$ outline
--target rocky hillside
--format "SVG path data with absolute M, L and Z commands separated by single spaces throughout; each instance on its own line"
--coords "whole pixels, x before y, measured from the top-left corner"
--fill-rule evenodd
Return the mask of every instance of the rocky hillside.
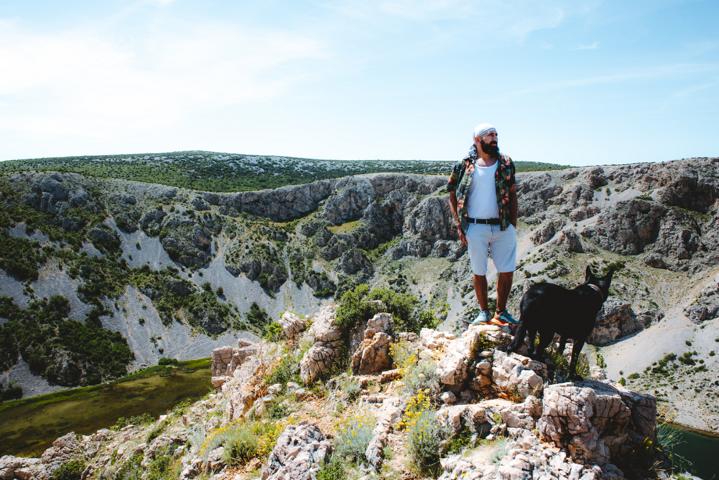
M 80 437 L 72 432 L 56 440 L 39 458 L 0 457 L 0 478 L 189 479 L 331 479 L 360 478 L 520 479 L 535 478 L 598 479 L 667 478 L 676 471 L 662 449 L 656 422 L 657 406 L 654 396 L 632 392 L 613 382 L 590 379 L 574 383 L 551 383 L 550 378 L 559 374 L 560 363 L 539 363 L 521 355 L 502 352 L 512 337 L 496 326 L 471 326 L 459 336 L 425 327 L 416 332 L 403 330 L 409 319 L 394 294 L 379 300 L 363 294 L 344 296 L 338 308 L 330 304 L 308 319 L 287 312 L 278 320 L 277 342 L 240 341 L 237 347 L 217 348 L 213 353 L 213 383 L 218 390 L 197 403 L 179 406 L 155 422 L 129 418 L 126 425 Z M 592 369 L 591 377 L 602 378 L 602 369 Z
M 305 316 L 363 284 L 401 294 L 412 313 L 408 326 L 435 326 L 456 335 L 477 312 L 465 253 L 456 240 L 448 212 L 444 177 L 407 174 L 371 174 L 329 179 L 271 190 L 234 193 L 206 192 L 76 174 L 25 171 L 0 175 L 0 241 L 0 366 L 4 396 L 16 385 L 27 395 L 67 386 L 96 383 L 169 357 L 184 359 L 210 355 L 211 349 L 243 339 L 271 338 L 282 313 L 288 309 Z M 662 163 L 583 168 L 519 174 L 520 263 L 511 297 L 515 311 L 523 290 L 533 282 L 547 279 L 570 286 L 578 283 L 586 265 L 619 268 L 587 354 L 590 363 L 605 368 L 610 379 L 657 397 L 659 411 L 666 418 L 701 429 L 719 431 L 719 386 L 715 379 L 719 333 L 718 264 L 719 160 L 702 158 Z
M 290 157 L 236 154 L 199 151 L 179 152 L 29 159 L 0 162 L 0 175 L 28 171 L 72 172 L 89 176 L 140 181 L 198 190 L 227 192 L 275 188 L 286 185 L 307 183 L 317 180 L 371 173 L 407 173 L 445 175 L 453 164 L 449 161 L 393 160 L 324 160 Z M 519 161 L 516 167 L 521 171 L 545 170 L 567 168 L 561 165 Z

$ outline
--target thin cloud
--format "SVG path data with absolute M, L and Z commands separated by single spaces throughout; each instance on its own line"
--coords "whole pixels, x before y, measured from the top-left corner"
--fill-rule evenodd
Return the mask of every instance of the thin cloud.
M 581 44 L 576 47 L 575 50 L 594 50 L 598 49 L 600 45 L 599 41 L 595 41 L 589 44 Z
M 279 97 L 306 78 L 307 73 L 290 68 L 301 62 L 323 59 L 327 54 L 322 44 L 309 36 L 283 31 L 251 29 L 219 24 L 182 25 L 179 29 L 150 31 L 129 42 L 115 37 L 110 33 L 87 28 L 71 29 L 50 33 L 35 32 L 4 21 L 0 27 L 0 62 L 3 66 L 3 74 L 0 78 L 0 95 L 4 101 L 0 108 L 0 128 L 39 138 L 67 135 L 110 137 L 118 130 L 150 129 L 171 126 L 199 109 L 229 107 L 247 102 L 256 102 Z

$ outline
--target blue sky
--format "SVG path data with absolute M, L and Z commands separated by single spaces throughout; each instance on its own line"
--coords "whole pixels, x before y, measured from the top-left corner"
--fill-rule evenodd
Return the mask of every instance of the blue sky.
M 719 2 L 694 0 L 615 1 L 419 0 L 258 1 L 120 0 L 102 2 L 0 1 L 0 159 L 185 150 L 190 149 L 342 159 L 458 159 L 470 147 L 472 126 L 485 120 L 497 125 L 501 148 L 515 159 L 581 165 L 670 160 L 683 157 L 719 155 Z

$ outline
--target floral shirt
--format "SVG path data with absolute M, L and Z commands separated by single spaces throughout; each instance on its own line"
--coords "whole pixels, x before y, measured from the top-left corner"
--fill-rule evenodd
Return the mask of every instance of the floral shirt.
M 476 161 L 478 157 L 476 146 L 472 145 L 467 156 L 455 165 L 448 179 L 447 191 L 456 191 L 458 214 L 461 220 L 462 231 L 466 232 L 468 226 L 467 217 L 467 206 L 466 202 L 469 192 Z M 505 155 L 500 155 L 499 163 L 495 175 L 495 183 L 500 225 L 501 230 L 505 230 L 511 224 L 510 189 L 515 183 L 515 167 L 510 157 Z

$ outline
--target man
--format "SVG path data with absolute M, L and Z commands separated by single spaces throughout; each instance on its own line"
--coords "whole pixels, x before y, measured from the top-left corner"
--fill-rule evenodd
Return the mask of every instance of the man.
M 474 143 L 467 157 L 454 166 L 448 182 L 450 209 L 458 230 L 459 239 L 468 249 L 473 274 L 473 285 L 481 311 L 472 324 L 487 322 L 502 326 L 519 323 L 505 310 L 516 265 L 516 242 L 517 204 L 514 164 L 509 156 L 500 154 L 498 146 L 498 136 L 495 126 L 483 122 L 474 129 Z M 498 273 L 496 311 L 493 317 L 488 308 L 487 281 L 486 276 L 488 256 L 491 256 Z

